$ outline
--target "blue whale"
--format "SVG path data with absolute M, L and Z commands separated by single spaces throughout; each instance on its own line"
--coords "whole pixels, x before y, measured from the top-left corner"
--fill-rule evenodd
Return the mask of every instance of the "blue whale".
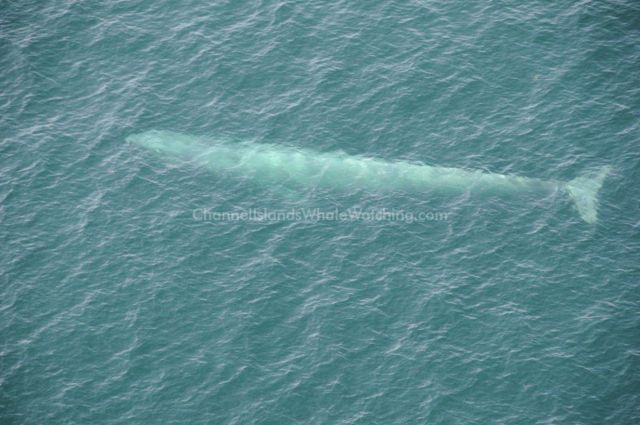
M 249 142 L 233 142 L 229 140 L 202 137 L 161 130 L 153 130 L 129 136 L 126 140 L 154 152 L 169 160 L 189 163 L 216 171 L 233 173 L 263 181 L 301 184 L 308 187 L 358 187 L 376 190 L 390 189 L 411 190 L 437 189 L 460 192 L 474 191 L 513 192 L 538 191 L 562 191 L 573 201 L 581 218 L 588 223 L 597 223 L 598 193 L 606 176 L 610 171 L 610 166 L 603 166 L 588 174 L 566 182 L 475 171 L 449 167 L 440 167 L 405 161 L 389 161 L 361 156 L 349 155 L 343 152 L 322 152 L 263 143 Z

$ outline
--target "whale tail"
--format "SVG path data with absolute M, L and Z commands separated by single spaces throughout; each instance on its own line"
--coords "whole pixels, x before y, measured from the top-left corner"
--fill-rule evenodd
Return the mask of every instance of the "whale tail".
M 574 202 L 581 217 L 587 223 L 593 224 L 597 221 L 598 193 L 602 185 L 604 180 L 611 170 L 611 166 L 603 166 L 591 173 L 583 176 L 578 177 L 570 181 L 566 185 L 567 191 Z

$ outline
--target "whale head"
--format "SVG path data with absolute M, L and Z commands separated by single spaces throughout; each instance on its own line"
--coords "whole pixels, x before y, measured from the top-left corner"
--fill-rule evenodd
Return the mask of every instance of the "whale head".
M 156 153 L 182 159 L 189 159 L 197 152 L 201 151 L 202 147 L 197 138 L 195 137 L 173 132 L 160 130 L 152 130 L 145 132 L 131 135 L 126 138 L 128 142 L 142 147 Z

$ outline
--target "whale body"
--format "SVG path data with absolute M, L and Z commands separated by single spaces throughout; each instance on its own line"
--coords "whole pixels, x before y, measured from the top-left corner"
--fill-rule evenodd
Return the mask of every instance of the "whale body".
M 406 161 L 390 161 L 362 156 L 349 155 L 343 152 L 317 152 L 310 150 L 248 141 L 240 142 L 196 136 L 161 130 L 152 130 L 131 135 L 126 140 L 152 151 L 168 160 L 186 163 L 220 172 L 227 172 L 262 181 L 289 183 L 312 187 L 356 187 L 375 190 L 402 190 L 415 191 L 430 189 L 460 192 L 475 191 L 508 192 L 542 191 L 546 192 L 559 191 L 565 192 L 575 204 L 580 216 L 585 222 L 593 224 L 597 221 L 598 193 L 609 170 L 610 166 L 603 166 L 591 173 L 566 182 L 475 171 L 449 167 L 440 167 Z

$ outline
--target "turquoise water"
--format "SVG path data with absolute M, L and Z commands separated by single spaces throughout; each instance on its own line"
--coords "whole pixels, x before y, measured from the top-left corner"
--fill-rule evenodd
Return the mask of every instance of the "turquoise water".
M 0 3 L 0 423 L 15 424 L 253 424 L 323 423 L 442 424 L 634 424 L 640 422 L 640 257 L 640 8 L 636 2 L 428 2 L 218 2 L 184 1 L 78 2 L 45 0 Z M 612 167 L 600 191 L 597 223 L 583 222 L 570 199 L 561 193 L 487 194 L 353 190 L 265 184 L 261 176 L 219 172 L 158 157 L 126 140 L 130 135 L 156 129 L 319 152 L 332 152 L 566 182 L 600 167 Z M 397 210 L 418 219 L 336 219 L 329 212 Z M 261 220 L 222 214 L 261 211 Z M 309 220 L 284 212 L 321 211 Z

